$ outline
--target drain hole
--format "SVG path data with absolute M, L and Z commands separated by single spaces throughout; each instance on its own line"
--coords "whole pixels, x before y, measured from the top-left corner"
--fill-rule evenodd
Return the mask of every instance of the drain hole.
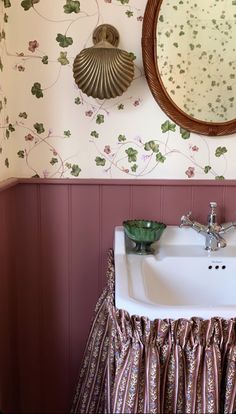
M 219 269 L 219 266 L 217 265 L 216 264 L 215 269 Z
M 226 266 L 224 265 L 223 264 L 222 269 L 226 269 Z
M 212 269 L 212 266 L 210 265 L 209 264 L 208 269 Z

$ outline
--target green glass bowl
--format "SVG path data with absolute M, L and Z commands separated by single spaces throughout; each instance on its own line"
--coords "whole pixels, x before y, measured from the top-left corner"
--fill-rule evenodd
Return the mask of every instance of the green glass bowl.
M 165 224 L 156 221 L 146 220 L 128 220 L 123 222 L 124 229 L 126 234 L 131 240 L 135 242 L 135 246 L 134 251 L 139 254 L 148 254 L 153 253 L 153 249 L 151 248 L 151 244 L 159 240 L 166 226 Z

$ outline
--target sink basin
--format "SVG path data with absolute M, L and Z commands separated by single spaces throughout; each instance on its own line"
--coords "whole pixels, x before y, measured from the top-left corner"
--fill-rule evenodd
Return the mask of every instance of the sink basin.
M 132 252 L 133 244 L 125 235 L 123 227 L 116 227 L 114 241 L 115 275 L 116 279 L 115 288 L 115 297 L 116 307 L 127 310 L 131 315 L 145 316 L 151 319 L 168 318 L 172 319 L 198 317 L 206 319 L 213 317 L 220 317 L 227 318 L 236 317 L 236 231 L 232 230 L 224 236 L 227 242 L 227 246 L 217 251 L 209 252 L 204 249 L 205 238 L 190 228 L 180 228 L 176 226 L 168 226 L 165 230 L 160 241 L 154 244 L 154 254 L 149 256 L 141 256 Z

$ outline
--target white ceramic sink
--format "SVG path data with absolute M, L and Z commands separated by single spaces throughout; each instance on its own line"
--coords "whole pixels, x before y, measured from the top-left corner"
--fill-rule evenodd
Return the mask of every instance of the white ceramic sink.
M 176 226 L 168 226 L 163 233 L 160 240 L 155 244 L 155 255 L 142 256 L 132 253 L 133 243 L 125 236 L 123 227 L 116 227 L 115 231 L 114 246 L 115 270 L 116 283 L 115 288 L 115 297 L 116 307 L 127 310 L 132 315 L 148 316 L 151 320 L 158 318 L 169 318 L 173 319 L 197 317 L 208 318 L 216 316 L 227 318 L 236 317 L 236 230 L 232 230 L 224 235 L 227 242 L 227 246 L 215 252 L 209 252 L 204 249 L 205 238 L 190 228 L 180 228 Z

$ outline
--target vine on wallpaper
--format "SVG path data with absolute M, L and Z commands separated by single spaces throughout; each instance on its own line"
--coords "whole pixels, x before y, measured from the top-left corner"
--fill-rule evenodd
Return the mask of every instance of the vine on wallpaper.
M 77 89 L 76 96 L 72 97 L 71 104 L 83 109 L 80 124 L 89 120 L 90 129 L 87 133 L 92 155 L 95 152 L 93 162 L 99 174 L 101 169 L 107 177 L 113 177 L 118 172 L 124 175 L 138 178 L 152 176 L 154 171 L 158 178 L 158 170 L 167 163 L 172 163 L 173 157 L 182 157 L 189 164 L 184 173 L 186 178 L 193 178 L 200 174 L 203 177 L 223 179 L 227 168 L 227 162 L 226 157 L 227 147 L 216 145 L 214 154 L 210 151 L 207 139 L 203 137 L 197 137 L 207 155 L 207 163 L 199 161 L 199 146 L 192 142 L 190 132 L 178 127 L 168 119 L 160 125 L 160 130 L 154 132 L 152 137 L 130 136 L 123 131 L 111 137 L 113 131 L 109 132 L 109 140 L 101 126 L 115 113 L 122 119 L 127 109 L 135 111 L 143 107 L 143 98 L 139 96 L 129 96 L 129 91 L 119 98 L 111 101 L 100 101 L 89 98 L 83 94 Z M 88 42 L 94 29 L 100 22 L 102 18 L 102 6 L 113 8 L 122 11 L 123 16 L 128 22 L 132 20 L 137 24 L 142 24 L 145 1 L 141 0 L 93 0 L 94 12 L 83 10 L 82 1 L 72 0 L 61 1 L 56 4 L 67 18 L 63 22 L 63 30 L 58 30 L 54 39 L 55 49 L 60 48 L 59 54 L 56 61 L 50 58 L 50 53 L 40 50 L 40 39 L 28 38 L 27 52 L 11 53 L 7 47 L 7 38 L 4 26 L 8 23 L 7 9 L 13 7 L 10 0 L 1 0 L 5 10 L 0 36 L 1 48 L 1 58 L 4 53 L 15 60 L 14 69 L 19 73 L 27 71 L 31 61 L 36 59 L 39 65 L 44 65 L 52 70 L 50 65 L 56 65 L 54 80 L 49 86 L 45 86 L 40 77 L 40 70 L 35 72 L 35 81 L 28 86 L 30 95 L 39 103 L 45 99 L 49 90 L 55 88 L 59 81 L 64 75 L 64 68 L 68 66 L 72 67 L 75 56 L 72 57 L 69 51 L 74 42 L 71 32 L 72 27 L 82 19 L 97 18 L 95 26 L 91 27 L 90 36 L 83 47 L 87 47 Z M 4 132 L 4 140 L 9 140 L 13 133 L 18 135 L 16 156 L 27 168 L 32 177 L 74 177 L 83 176 L 84 172 L 79 162 L 77 153 L 66 158 L 60 145 L 75 139 L 70 127 L 59 133 L 54 133 L 55 127 L 46 125 L 43 119 L 38 118 L 31 121 L 30 110 L 19 113 L 14 122 L 7 117 L 2 125 Z M 41 13 L 39 6 L 45 0 L 24 0 L 19 4 L 25 17 L 32 13 L 49 24 L 61 24 L 62 20 L 51 19 Z M 47 149 L 49 156 L 42 169 L 35 165 L 33 155 L 35 150 L 43 146 Z M 144 78 L 143 70 L 136 66 L 134 83 Z M 219 172 L 213 168 L 214 161 L 220 158 L 224 159 Z M 177 140 L 188 142 L 185 151 L 178 149 Z M 7 105 L 7 97 L 2 97 L 0 103 L 0 111 Z M 3 57 L 0 61 L 0 70 L 4 71 Z M 135 62 L 137 55 L 133 52 L 129 52 Z M 9 160 L 5 159 L 5 166 L 9 168 Z
M 7 101 L 7 97 L 5 96 L 3 76 L 4 70 L 4 45 L 6 37 L 5 26 L 8 20 L 8 17 L 5 11 L 6 7 L 10 7 L 10 2 L 6 0 L 4 2 L 2 1 L 0 5 L 0 72 L 1 76 L 0 95 L 0 123 L 1 128 L 0 153 L 3 161 L 3 165 L 7 168 L 9 168 L 9 159 L 6 155 L 4 149 L 4 145 L 5 141 L 9 139 L 10 135 L 14 130 L 13 125 L 9 122 L 9 118 L 6 114 Z

